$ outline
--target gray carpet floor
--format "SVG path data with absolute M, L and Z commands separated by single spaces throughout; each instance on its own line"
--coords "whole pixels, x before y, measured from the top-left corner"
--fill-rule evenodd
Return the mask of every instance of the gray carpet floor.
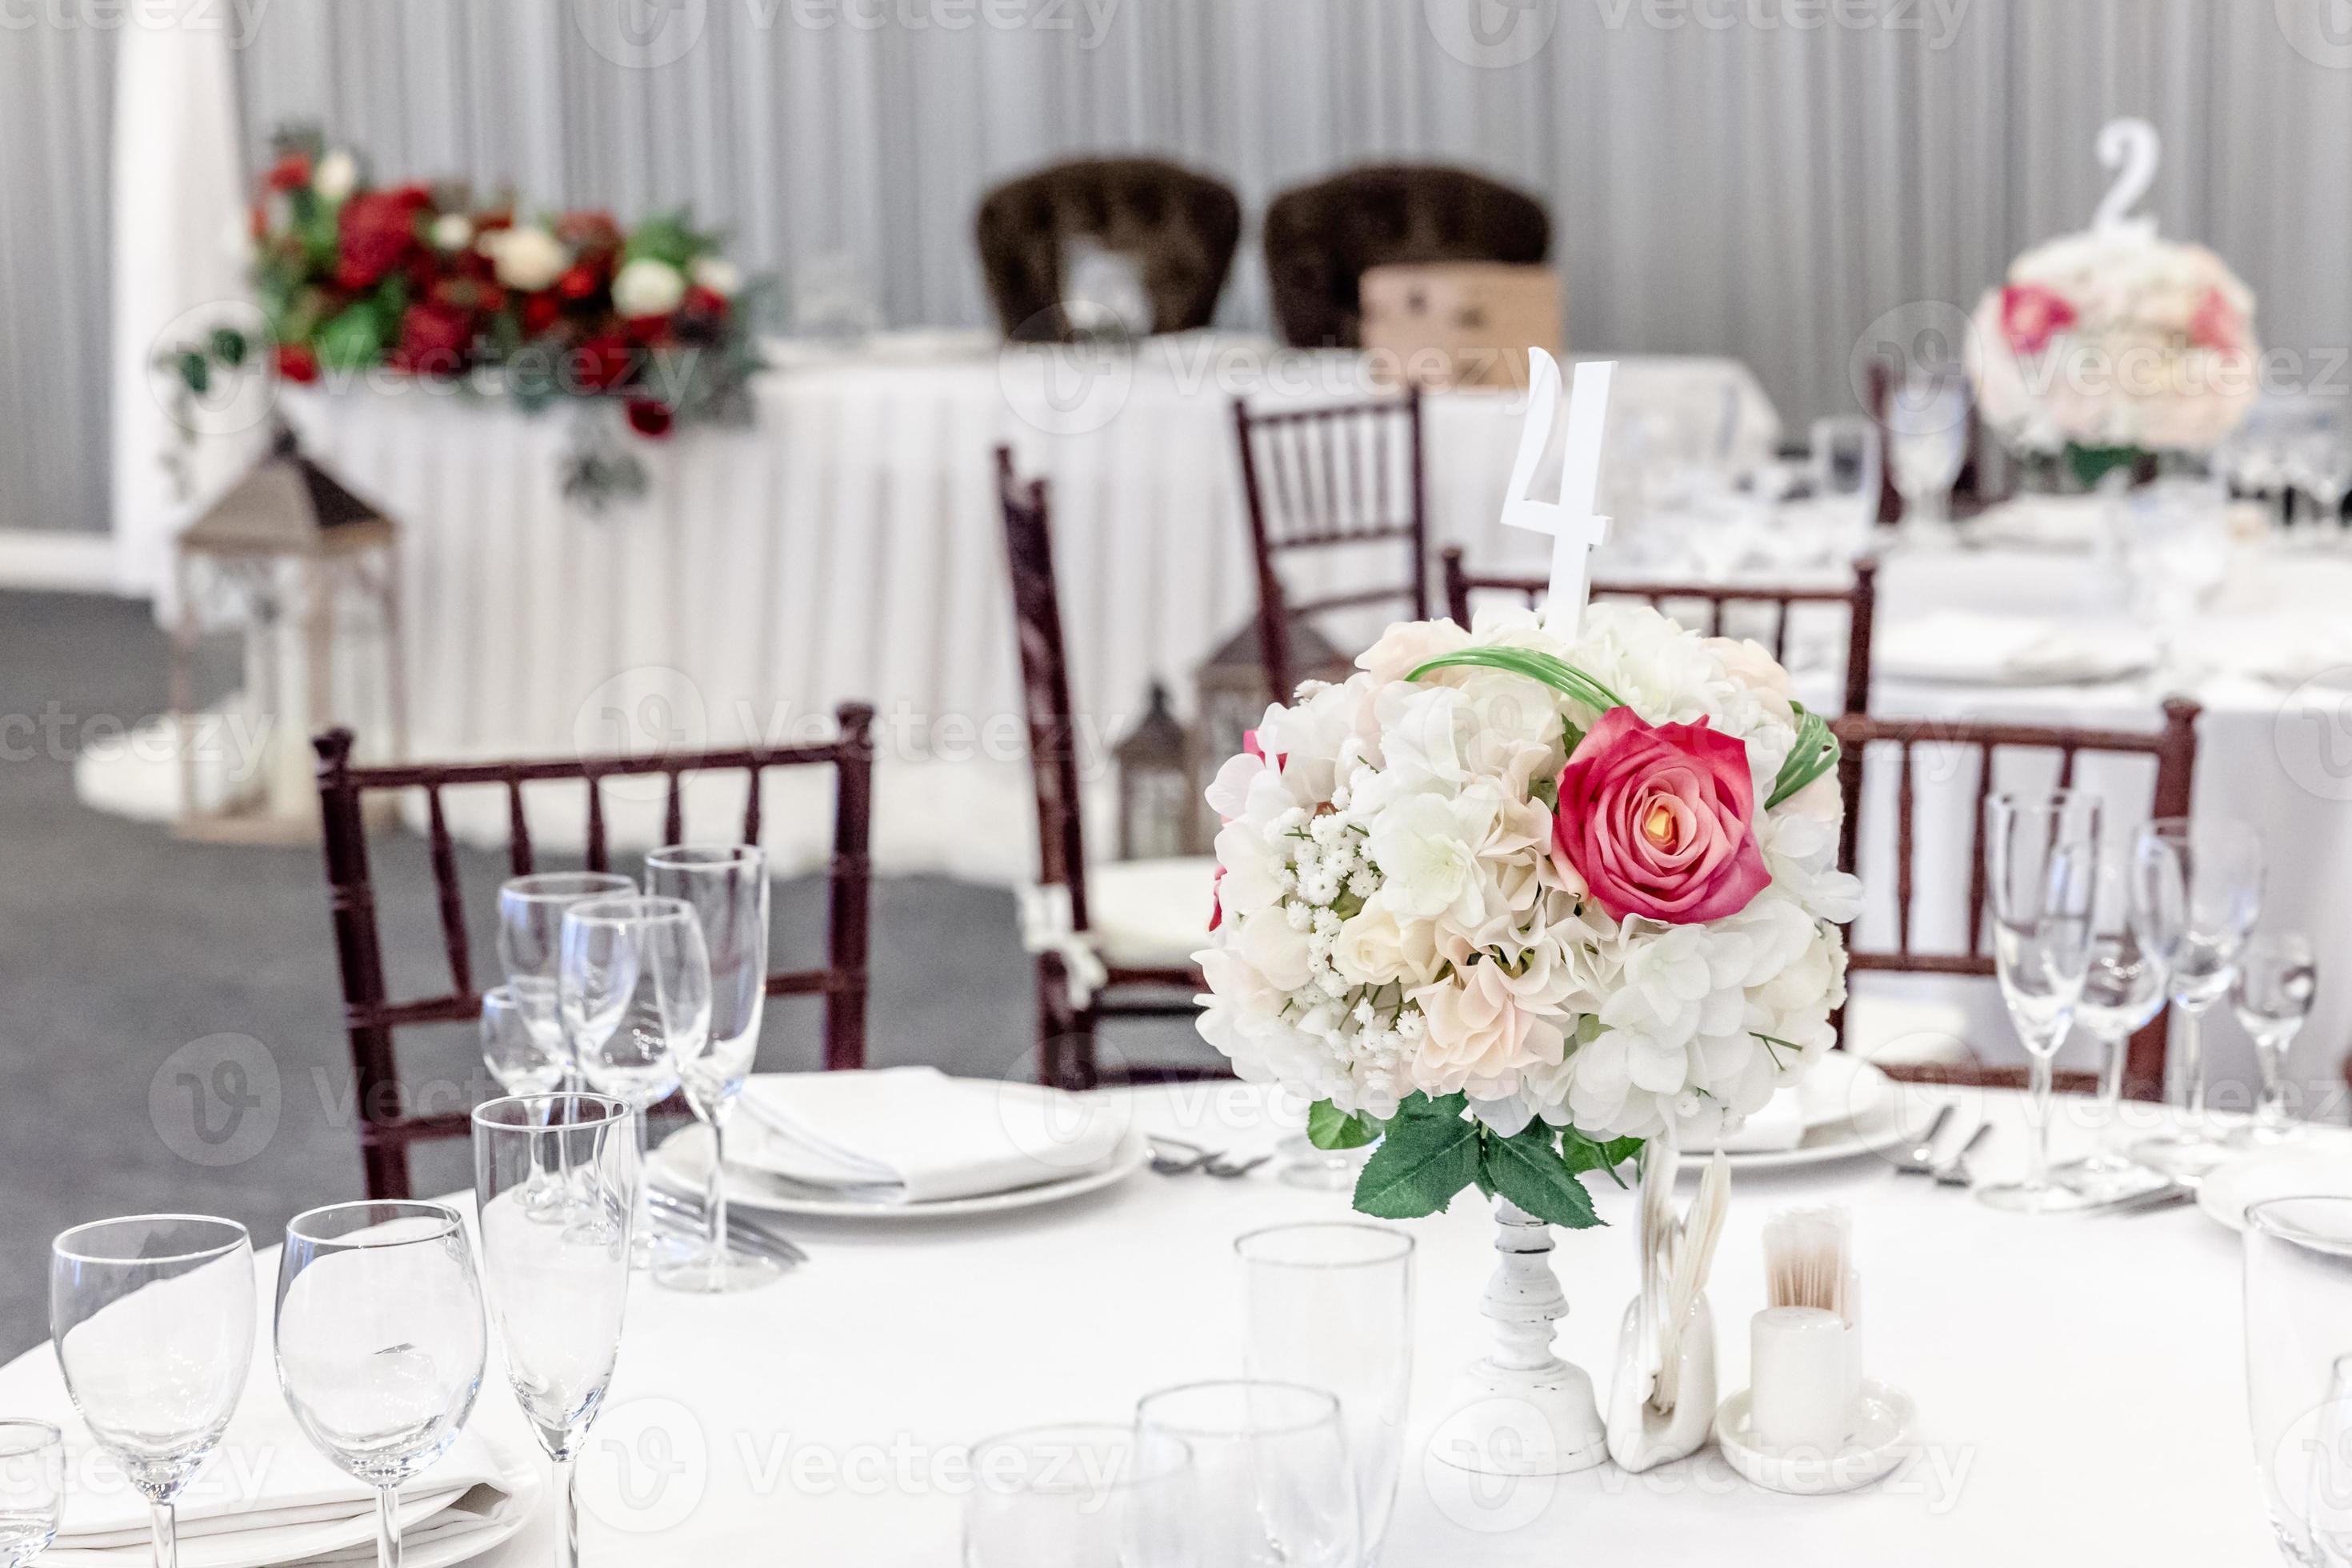
M 51 752 L 38 727 L 53 712 L 71 737 L 94 720 L 131 723 L 163 707 L 165 645 L 144 604 L 71 595 L 0 594 L 0 1355 L 12 1355 L 46 1339 L 47 1242 L 58 1230 L 91 1217 L 163 1210 L 215 1213 L 242 1221 L 267 1246 L 301 1208 L 362 1195 L 346 1047 L 318 851 L 205 845 L 93 812 L 74 799 L 68 751 Z M 970 1076 L 1025 1073 L 1033 1043 L 1030 973 L 1007 891 L 930 879 L 882 881 L 877 890 L 869 1035 L 874 1063 L 931 1062 Z M 394 991 L 440 984 L 442 960 L 428 871 L 418 842 L 394 835 L 374 857 Z M 403 1080 L 448 1095 L 489 1093 L 469 1029 L 404 1036 Z M 774 928 L 779 962 L 810 962 L 822 951 L 823 886 L 802 881 L 779 888 Z M 763 1071 L 814 1065 L 817 1031 L 813 1005 L 772 1006 L 759 1060 Z M 469 854 L 462 864 L 478 973 L 494 973 L 489 910 L 504 858 Z M 1138 1025 L 1107 1043 L 1139 1060 L 1211 1059 L 1213 1056 L 1180 1023 Z M 469 1184 L 469 1155 L 460 1142 L 419 1150 L 416 1190 L 430 1194 Z

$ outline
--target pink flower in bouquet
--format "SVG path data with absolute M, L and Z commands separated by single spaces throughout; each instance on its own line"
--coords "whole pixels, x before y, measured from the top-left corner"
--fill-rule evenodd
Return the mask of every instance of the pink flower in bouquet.
M 1771 881 L 1752 828 L 1757 806 L 1744 743 L 1700 723 L 1649 725 L 1626 707 L 1608 711 L 1574 749 L 1559 776 L 1554 829 L 1555 846 L 1612 919 L 1639 916 L 1674 924 L 1700 923 L 1727 917 L 1742 910 Z
M 2190 342 L 2195 347 L 2232 353 L 2242 347 L 2246 322 L 2220 288 L 2210 288 L 2205 292 L 2192 318 L 2189 328 Z
M 2001 328 L 2004 338 L 2016 352 L 2030 353 L 2040 353 L 2055 334 L 2076 323 L 2077 312 L 2065 299 L 2053 290 L 2039 284 L 2005 286 L 2001 293 Z

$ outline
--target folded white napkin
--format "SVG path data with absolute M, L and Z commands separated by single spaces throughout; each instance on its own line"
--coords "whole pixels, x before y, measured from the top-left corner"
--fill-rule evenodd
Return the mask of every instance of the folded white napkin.
M 914 1204 L 1006 1192 L 1097 1170 L 1116 1153 L 1129 1129 L 1129 1108 L 1124 1100 L 1076 1095 L 1029 1083 L 949 1077 L 933 1067 L 756 1076 L 744 1088 L 743 1114 L 729 1130 L 728 1163 L 853 1198 L 880 1203 Z
M 181 1568 L 260 1568 L 276 1563 L 373 1560 L 375 1493 L 327 1459 L 299 1429 L 277 1384 L 267 1321 L 275 1269 L 261 1287 L 262 1325 L 245 1393 L 219 1447 L 184 1493 L 177 1507 Z M 51 1348 L 44 1344 L 0 1371 L 0 1407 L 55 1423 L 66 1434 L 68 1490 L 58 1542 L 40 1561 L 48 1568 L 142 1568 L 152 1562 L 149 1504 L 96 1444 L 74 1409 Z M 402 1488 L 404 1538 L 410 1550 L 508 1525 L 529 1509 L 537 1489 L 528 1456 L 511 1456 L 507 1462 L 470 1427 L 436 1464 Z
M 1979 542 L 1995 542 L 2057 550 L 2085 551 L 2098 548 L 2110 535 L 2105 497 L 2098 495 L 2053 495 L 2029 494 L 1990 507 L 1966 525 L 1971 539 Z
M 1874 649 L 1874 671 L 1895 679 L 1990 684 L 2060 684 L 2116 679 L 2153 668 L 2158 658 L 2158 646 L 2147 633 L 2117 622 L 2063 623 L 2035 616 L 1999 616 L 1959 610 L 1939 610 L 1901 622 L 1882 632 Z

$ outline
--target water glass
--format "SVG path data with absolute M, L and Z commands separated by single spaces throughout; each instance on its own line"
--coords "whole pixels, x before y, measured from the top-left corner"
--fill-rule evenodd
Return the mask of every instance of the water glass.
M 2164 969 L 2128 929 L 2094 937 L 2084 985 L 2074 1009 L 2073 1029 L 2090 1036 L 2101 1047 L 2100 1125 L 2107 1136 L 2117 1127 L 2130 1038 L 2160 1012 L 2166 1000 Z M 2104 1145 L 2065 1171 L 2068 1184 L 2101 1196 L 2119 1195 L 2119 1186 L 2143 1184 L 2147 1170 Z
M 349 1202 L 310 1210 L 289 1220 L 278 1273 L 275 1342 L 278 1374 L 289 1408 L 307 1437 L 339 1468 L 376 1489 L 378 1568 L 399 1568 L 398 1488 L 438 1460 L 458 1438 L 478 1394 L 486 1359 L 486 1330 L 472 1251 L 458 1214 L 436 1203 Z
M 1916 370 L 1894 386 L 1886 415 L 1889 468 L 1895 485 L 1905 502 L 1903 525 L 1906 535 L 1933 541 L 1948 533 L 1951 492 L 1967 458 L 1970 395 L 1966 378 L 1957 366 Z
M 680 1061 L 701 1056 L 712 1016 L 711 973 L 700 923 L 692 906 L 679 900 L 635 896 L 574 904 L 564 912 L 558 1002 L 576 1063 L 589 1088 L 632 1107 L 641 1153 L 645 1152 L 648 1110 L 680 1087 Z M 632 1246 L 635 1266 L 647 1268 L 667 1261 L 651 1224 L 649 1185 L 641 1185 Z
M 1979 1200 L 2011 1212 L 2049 1213 L 2085 1207 L 2084 1194 L 2052 1183 L 2048 1150 L 2054 1058 L 2069 1029 L 2087 975 L 2097 885 L 2100 812 L 2096 797 L 2062 789 L 2042 796 L 1997 795 L 1986 802 L 1985 854 L 1998 981 L 2013 1026 L 2030 1055 L 2031 1130 L 2028 1173 L 2022 1182 L 1979 1187 Z
M 2306 1565 L 2327 1561 L 2315 1548 L 2310 1510 L 2315 1481 L 2331 1477 L 2341 1460 L 2329 1432 L 2344 1421 L 2333 1408 L 2339 1364 L 2352 1351 L 2352 1197 L 2277 1197 L 2248 1209 L 2243 1239 L 2244 1333 L 2250 1422 L 2254 1453 L 2274 1534 L 2288 1562 Z M 2326 1522 L 2340 1528 L 2336 1507 Z
M 1238 1380 L 1187 1384 L 1148 1394 L 1138 1404 L 1137 1426 L 1139 1434 L 1182 1442 L 1192 1456 L 1196 1532 L 1191 1561 L 1224 1568 L 1357 1568 L 1360 1563 L 1357 1490 L 1338 1397 L 1327 1391 L 1287 1383 Z
M 206 1216 L 161 1214 L 94 1222 L 62 1232 L 52 1243 L 49 1312 L 55 1350 L 69 1394 L 99 1446 L 121 1464 L 134 1488 L 151 1503 L 156 1568 L 176 1568 L 175 1500 L 217 1446 L 244 1389 L 256 1338 L 257 1317 L 255 1266 L 249 1236 L 241 1224 Z
M 472 1116 L 477 1198 L 484 1290 L 515 1398 L 553 1466 L 557 1568 L 578 1568 L 578 1510 L 572 1485 L 576 1460 L 611 1382 L 619 1347 L 630 1269 L 629 1237 L 637 1206 L 641 1166 L 629 1106 L 601 1095 L 566 1093 L 497 1100 L 476 1109 Z M 548 1172 L 562 1173 L 564 1202 L 553 1214 L 535 1195 Z
M 2171 1000 L 2180 1014 L 2179 1087 L 2172 1099 L 2183 1114 L 2180 1127 L 2134 1145 L 2132 1157 L 2168 1174 L 2195 1177 L 2210 1170 L 2230 1152 L 2225 1140 L 2206 1123 L 2201 1019 L 2230 991 L 2242 952 L 2261 912 L 2264 868 L 2261 842 L 2250 825 L 2227 818 L 2159 818 L 2140 827 L 2132 845 L 2130 900 L 2132 927 L 2141 944 L 2165 966 Z
M 724 1173 L 725 1125 L 754 1063 L 763 1012 L 768 963 L 770 884 L 763 851 L 753 846 L 705 848 L 678 846 L 656 850 L 646 858 L 647 892 L 689 904 L 698 919 L 711 974 L 709 1027 L 673 1048 L 688 1105 L 712 1131 L 712 1152 L 705 1195 L 707 1244 L 689 1257 L 664 1263 L 655 1273 L 657 1284 L 695 1292 L 724 1292 L 758 1288 L 782 1278 L 780 1259 L 729 1247 Z
M 1364 1562 L 1376 1561 L 1395 1497 L 1411 1376 L 1413 1336 L 1412 1238 L 1401 1231 L 1361 1222 L 1317 1222 L 1274 1226 L 1244 1235 L 1234 1245 L 1244 1266 L 1247 1371 L 1249 1377 L 1319 1388 L 1338 1396 L 1357 1488 Z
M 551 1030 L 547 1026 L 556 1018 L 555 990 L 551 984 L 535 995 L 543 983 L 527 979 L 494 988 L 483 995 L 480 1028 L 483 1062 L 492 1078 L 510 1095 L 550 1093 L 562 1087 L 571 1068 L 569 1053 L 562 1047 L 560 1027 Z
M 44 1552 L 55 1541 L 61 1521 L 65 1479 L 65 1453 L 60 1429 L 47 1422 L 26 1419 L 0 1420 L 0 1568 L 20 1568 Z
M 2281 1142 L 2294 1133 L 2294 1119 L 2287 1108 L 2288 1082 L 2286 1068 L 2290 1046 L 2308 1016 L 2315 999 L 2316 968 L 2312 943 L 2299 932 L 2255 934 L 2242 952 L 2232 994 L 2235 1016 L 2254 1044 L 2263 1086 L 2254 1122 L 2232 1141 L 2240 1143 Z
M 972 1489 L 964 1509 L 962 1568 L 1191 1568 L 1205 1561 L 1193 1536 L 1196 1508 L 1189 1451 L 1181 1441 L 1129 1427 L 1106 1424 L 1042 1426 L 1006 1434 L 974 1446 L 971 1456 Z

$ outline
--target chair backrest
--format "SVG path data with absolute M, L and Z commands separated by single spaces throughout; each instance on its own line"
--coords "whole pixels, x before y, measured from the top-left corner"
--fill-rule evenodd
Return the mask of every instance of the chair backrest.
M 1847 647 L 1842 710 L 1850 713 L 1866 713 L 1871 680 L 1871 651 L 1874 625 L 1874 561 L 1865 557 L 1855 562 L 1853 583 L 1845 588 L 1650 583 L 1632 584 L 1593 583 L 1589 591 L 1592 599 L 1630 599 L 1649 603 L 1669 616 L 1707 636 L 1721 635 L 1727 605 L 1752 606 L 1770 615 L 1768 646 L 1775 659 L 1785 663 L 1792 606 L 1806 604 L 1843 604 L 1847 609 Z M 1458 625 L 1467 627 L 1471 622 L 1470 595 L 1479 591 L 1509 592 L 1534 605 L 1549 585 L 1544 577 L 1470 574 L 1458 546 L 1442 552 L 1447 612 Z
M 1074 929 L 1088 930 L 1076 728 L 1071 700 L 1053 552 L 1046 487 L 1043 479 L 1022 481 L 1015 476 L 1010 448 L 998 447 L 996 458 L 1037 813 L 1040 885 L 1068 888 Z
M 1994 790 L 1996 753 L 2013 751 L 2055 753 L 2057 786 L 2072 786 L 2082 755 L 2146 756 L 2154 762 L 2148 818 L 2189 816 L 2196 755 L 2197 703 L 2175 697 L 2164 702 L 2164 724 L 2156 731 L 2126 731 L 2017 724 L 1845 715 L 1830 721 L 1843 749 L 1837 773 L 1846 807 L 1838 863 L 1854 870 L 1863 837 L 1865 776 L 1872 753 L 1895 752 L 1893 944 L 1866 941 L 1858 921 L 1849 933 L 1849 970 L 1979 976 L 1994 975 L 1996 963 L 1986 941 L 1988 883 L 1983 825 L 1985 802 Z M 1931 749 L 1937 773 L 1951 781 L 1968 778 L 1964 758 L 1975 754 L 1968 852 L 1965 923 L 1958 948 L 1926 949 L 1915 942 L 1916 864 L 1922 845 L 1949 844 L 1940 832 L 1921 833 L 1916 824 L 1918 754 Z M 2161 1016 L 2134 1036 L 2126 1060 L 2125 1092 L 2137 1098 L 2162 1098 L 2166 1021 Z
M 1433 165 L 1374 165 L 1354 169 L 1277 195 L 1265 212 L 1263 237 L 1273 309 L 1286 342 L 1296 347 L 1360 346 L 1360 280 L 1364 270 L 1379 265 L 1473 261 L 1540 265 L 1549 253 L 1549 224 L 1543 204 L 1525 193 L 1468 170 Z
M 1241 398 L 1234 404 L 1239 458 L 1259 584 L 1261 657 L 1275 701 L 1286 701 L 1302 676 L 1289 637 L 1293 618 L 1345 607 L 1402 599 L 1418 620 L 1429 616 L 1426 506 L 1421 393 L 1408 386 L 1400 395 L 1255 413 Z M 1283 581 L 1276 558 L 1308 551 L 1342 549 L 1392 540 L 1406 545 L 1409 574 L 1404 583 L 1309 597 L 1293 597 Z
M 826 963 L 821 968 L 773 973 L 766 978 L 767 995 L 813 994 L 824 997 L 824 1066 L 832 1070 L 864 1066 L 871 877 L 872 707 L 846 703 L 837 710 L 839 738 L 823 744 L 496 763 L 352 766 L 352 732 L 340 728 L 317 736 L 326 879 L 356 1081 L 363 1164 L 371 1197 L 403 1197 L 409 1193 L 408 1145 L 420 1140 L 469 1135 L 468 1113 L 410 1113 L 398 1074 L 393 1034 L 400 1026 L 472 1021 L 481 1011 L 464 919 L 466 900 L 443 801 L 444 791 L 468 786 L 501 786 L 509 801 L 509 860 L 514 876 L 530 874 L 535 861 L 524 802 L 524 785 L 551 780 L 580 780 L 587 794 L 586 867 L 593 871 L 609 868 L 601 781 L 626 776 L 667 776 L 664 842 L 686 842 L 681 776 L 716 772 L 745 773 L 750 786 L 740 835 L 745 844 L 761 839 L 761 777 L 771 768 L 824 765 L 836 773 L 835 834 L 830 867 Z M 446 992 L 397 1001 L 389 993 L 369 853 L 365 796 L 413 790 L 424 791 L 429 854 L 448 979 Z
M 1055 165 L 997 187 L 983 198 L 976 217 L 977 241 L 987 287 L 1006 337 L 1025 341 L 1057 341 L 1068 331 L 1062 315 L 1064 244 L 1072 236 L 1093 236 L 1107 248 L 1136 258 L 1154 310 L 1154 331 L 1167 333 L 1208 326 L 1239 239 L 1241 217 L 1238 197 L 1220 181 L 1156 158 L 1076 160 Z

